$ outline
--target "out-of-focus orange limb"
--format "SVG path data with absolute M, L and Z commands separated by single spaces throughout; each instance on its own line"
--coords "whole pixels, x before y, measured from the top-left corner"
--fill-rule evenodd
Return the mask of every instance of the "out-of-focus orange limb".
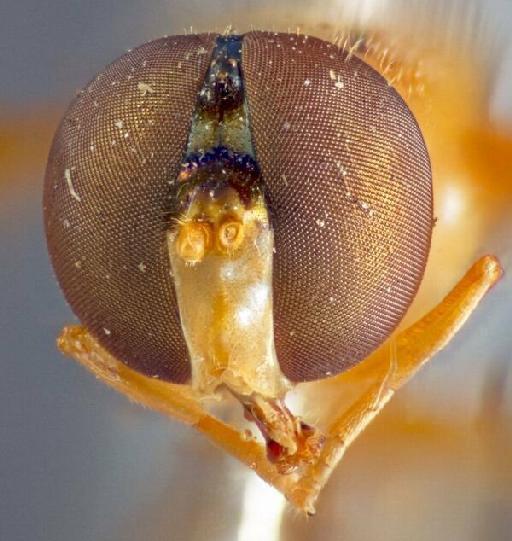
M 235 429 L 212 416 L 202 408 L 200 401 L 189 386 L 172 384 L 144 376 L 132 370 L 106 352 L 82 326 L 65 327 L 57 343 L 62 352 L 73 357 L 104 382 L 136 402 L 193 426 L 222 448 L 252 469 L 266 481 L 284 494 L 293 505 L 306 512 L 313 513 L 316 499 L 347 448 L 384 406 L 398 388 L 411 378 L 417 370 L 437 352 L 445 346 L 470 315 L 488 290 L 500 277 L 502 272 L 498 261 L 489 255 L 479 260 L 441 303 L 423 318 L 393 339 L 392 355 L 387 348 L 381 348 L 362 363 L 348 372 L 334 378 L 331 382 L 342 396 L 345 387 L 362 382 L 371 382 L 350 408 L 332 421 L 327 431 L 326 443 L 318 460 L 300 472 L 289 475 L 280 475 L 275 466 L 267 460 L 264 447 L 253 440 L 247 440 Z
M 309 512 L 314 512 L 314 503 L 333 470 L 349 446 L 381 410 L 397 390 L 409 380 L 428 360 L 445 346 L 466 321 L 486 293 L 501 278 L 502 270 L 497 259 L 490 255 L 482 258 L 473 265 L 463 278 L 439 305 L 413 325 L 397 335 L 392 341 L 391 355 L 388 348 L 381 348 L 353 369 L 333 379 L 333 384 L 339 387 L 341 397 L 344 388 L 362 382 L 370 382 L 369 386 L 348 410 L 332 421 L 327 432 L 327 441 L 322 453 L 317 462 L 310 467 L 296 484 L 288 497 L 296 506 Z

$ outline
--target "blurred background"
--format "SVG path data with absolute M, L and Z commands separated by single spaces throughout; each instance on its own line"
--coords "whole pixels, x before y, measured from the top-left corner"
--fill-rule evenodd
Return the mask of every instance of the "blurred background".
M 482 2 L 442 1 L 228 0 L 124 0 L 22 0 L 0 4 L 0 537 L 1 541 L 278 540 L 503 540 L 512 539 L 512 279 L 509 271 L 512 255 L 512 3 L 506 0 Z M 161 35 L 224 29 L 229 25 L 238 31 L 259 28 L 308 33 L 330 40 L 348 34 L 375 36 L 369 56 L 396 84 L 418 118 L 432 156 L 437 224 L 427 274 L 417 299 L 406 319 L 410 322 L 436 304 L 480 254 L 495 253 L 507 272 L 452 343 L 399 394 L 347 453 L 319 500 L 315 517 L 307 520 L 285 504 L 281 496 L 192 430 L 132 404 L 103 385 L 57 351 L 54 340 L 63 324 L 75 321 L 56 284 L 47 257 L 42 223 L 41 192 L 46 158 L 53 133 L 72 96 L 107 64 L 129 48 Z

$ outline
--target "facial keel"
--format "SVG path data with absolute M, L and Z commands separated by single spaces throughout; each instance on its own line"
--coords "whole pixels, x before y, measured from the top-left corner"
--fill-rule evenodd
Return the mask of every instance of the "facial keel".
M 182 325 L 191 358 L 194 387 L 203 394 L 213 393 L 223 383 L 238 395 L 248 396 L 255 392 L 269 398 L 281 397 L 288 387 L 279 369 L 273 343 L 272 286 L 272 260 L 273 238 L 264 204 L 260 196 L 250 208 L 245 208 L 232 188 L 224 188 L 220 190 L 198 189 L 194 195 L 188 211 L 180 220 L 176 229 L 169 234 L 169 250 L 171 266 L 174 277 Z

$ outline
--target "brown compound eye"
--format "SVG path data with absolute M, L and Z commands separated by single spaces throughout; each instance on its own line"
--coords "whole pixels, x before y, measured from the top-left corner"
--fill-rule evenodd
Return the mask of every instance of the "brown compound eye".
M 417 123 L 403 100 L 381 75 L 359 59 L 326 42 L 297 35 L 251 32 L 243 37 L 241 64 L 255 153 L 270 206 L 275 245 L 273 276 L 275 348 L 282 372 L 293 381 L 314 380 L 338 373 L 362 360 L 388 337 L 412 302 L 422 276 L 428 254 L 432 225 L 431 171 L 427 150 Z M 216 35 L 166 37 L 136 48 L 106 68 L 72 103 L 54 139 L 45 180 L 45 219 L 49 250 L 57 276 L 71 307 L 97 340 L 120 360 L 143 373 L 178 383 L 189 381 L 191 371 L 169 264 L 166 240 L 170 219 L 177 204 L 178 178 L 197 99 L 210 66 Z M 225 77 L 224 96 L 228 102 L 241 81 Z M 227 224 L 222 238 L 230 242 L 238 237 Z

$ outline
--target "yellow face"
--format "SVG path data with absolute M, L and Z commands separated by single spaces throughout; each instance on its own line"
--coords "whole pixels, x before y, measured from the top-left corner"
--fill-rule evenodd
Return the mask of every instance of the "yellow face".
M 209 185 L 196 186 L 188 194 L 186 207 L 168 237 L 169 254 L 179 308 L 182 328 L 188 347 L 192 368 L 192 386 L 205 396 L 215 393 L 217 388 L 225 386 L 238 396 L 251 397 L 255 392 L 272 399 L 282 396 L 288 386 L 277 361 L 273 339 L 272 276 L 274 243 L 265 202 L 261 191 L 255 188 L 248 198 L 229 185 L 217 183 L 211 190 Z

